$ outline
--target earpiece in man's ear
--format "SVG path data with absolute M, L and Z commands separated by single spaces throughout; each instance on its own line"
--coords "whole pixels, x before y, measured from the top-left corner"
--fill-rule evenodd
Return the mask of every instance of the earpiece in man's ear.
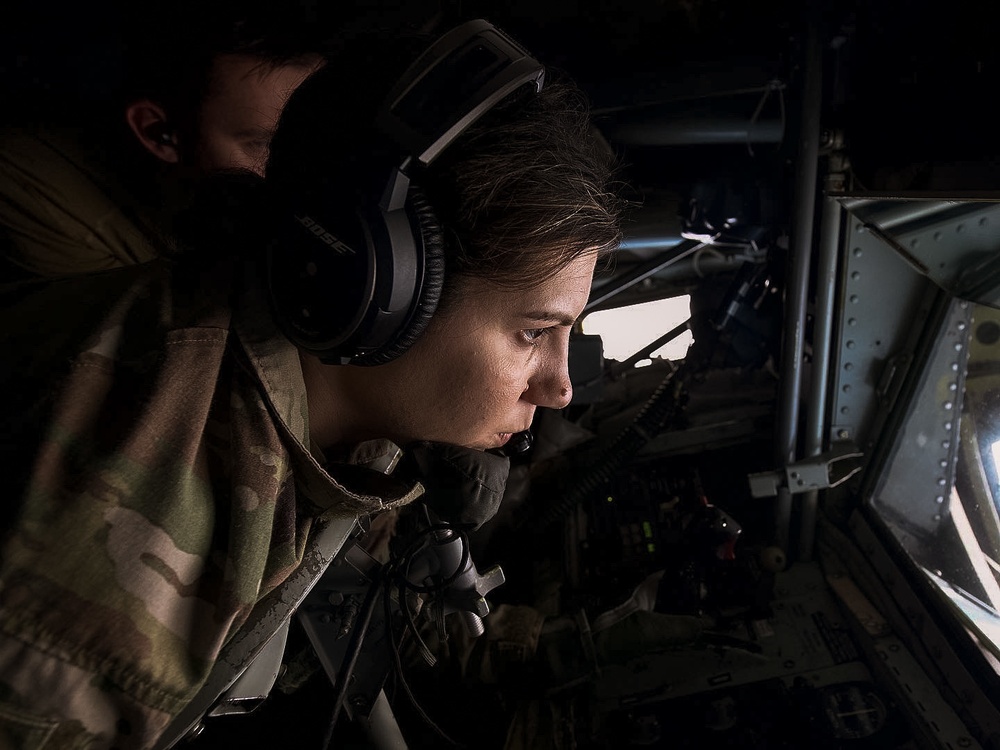
M 171 124 L 163 107 L 150 99 L 140 99 L 129 104 L 124 111 L 126 122 L 140 144 L 155 157 L 166 163 L 176 163 L 180 160 L 178 131 Z
M 162 126 L 154 136 L 155 140 L 165 145 L 176 146 L 177 142 L 175 133 L 172 129 Z

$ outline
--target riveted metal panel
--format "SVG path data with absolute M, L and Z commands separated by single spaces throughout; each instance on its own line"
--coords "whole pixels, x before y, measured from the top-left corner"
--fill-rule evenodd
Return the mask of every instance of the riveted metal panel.
M 923 367 L 920 382 L 907 407 L 907 415 L 898 433 L 872 500 L 873 507 L 898 527 L 897 535 L 917 534 L 921 537 L 933 533 L 945 521 L 953 484 L 959 433 L 959 425 L 971 326 L 972 303 L 962 300 L 953 300 L 937 337 L 937 341 Z
M 929 311 L 934 285 L 887 243 L 882 235 L 871 232 L 865 221 L 852 214 L 848 214 L 841 250 L 842 256 L 837 328 L 834 340 L 829 441 L 851 440 L 865 451 L 874 437 L 872 433 L 880 407 L 887 410 L 892 407 L 898 385 L 911 360 L 911 350 L 915 329 L 920 328 Z
M 959 296 L 965 296 L 971 284 L 975 284 L 978 269 L 990 266 L 1000 251 L 1000 204 L 989 201 L 941 200 L 878 200 L 857 202 L 852 209 L 873 233 L 881 234 L 889 245 L 894 246 L 899 254 L 943 288 Z

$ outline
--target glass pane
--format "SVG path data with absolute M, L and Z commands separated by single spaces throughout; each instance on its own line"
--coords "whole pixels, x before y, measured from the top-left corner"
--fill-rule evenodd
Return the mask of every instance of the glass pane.
M 1000 656 L 1000 516 L 998 510 L 1000 499 L 1000 309 L 955 299 L 941 325 L 871 501 L 875 509 L 907 551 L 969 627 L 978 631 L 982 644 Z

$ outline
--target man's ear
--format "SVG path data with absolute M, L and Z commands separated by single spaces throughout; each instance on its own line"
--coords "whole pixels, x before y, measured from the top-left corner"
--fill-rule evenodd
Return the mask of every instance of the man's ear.
M 180 156 L 176 130 L 170 125 L 163 107 L 149 99 L 141 99 L 131 102 L 125 109 L 126 122 L 142 146 L 157 158 L 167 163 L 178 163 Z

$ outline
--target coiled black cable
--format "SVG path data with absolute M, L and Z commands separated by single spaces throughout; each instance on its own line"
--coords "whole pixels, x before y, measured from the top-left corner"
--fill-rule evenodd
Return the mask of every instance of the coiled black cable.
M 421 651 L 432 659 L 431 652 L 421 637 L 407 598 L 408 591 L 424 594 L 434 594 L 448 588 L 465 570 L 470 560 L 470 549 L 467 532 L 447 524 L 432 524 L 420 530 L 401 555 L 395 556 L 375 574 L 366 594 L 359 616 L 351 632 L 346 652 L 336 680 L 332 711 L 323 743 L 324 748 L 330 749 L 336 727 L 346 699 L 347 690 L 363 647 L 364 640 L 370 629 L 373 614 L 380 598 L 383 603 L 388 647 L 391 653 L 396 678 L 417 714 L 436 734 L 453 747 L 462 747 L 434 722 L 421 705 L 405 678 L 401 654 L 402 643 L 408 632 L 416 640 Z M 429 585 L 414 584 L 408 577 L 414 559 L 430 545 L 441 545 L 454 542 L 456 537 L 463 548 L 458 567 L 441 580 Z M 397 593 L 398 606 L 404 618 L 404 628 L 396 640 L 393 628 L 392 596 L 393 587 Z
M 425 724 L 452 747 L 464 747 L 448 735 L 427 713 L 413 692 L 405 677 L 400 648 L 407 633 L 416 639 L 419 648 L 432 667 L 434 659 L 420 634 L 407 600 L 407 591 L 432 594 L 445 590 L 465 571 L 470 559 L 470 547 L 467 533 L 448 524 L 431 524 L 420 531 L 399 557 L 391 560 L 388 566 L 388 578 L 396 585 L 399 608 L 404 617 L 404 628 L 397 642 L 392 636 L 391 617 L 391 599 L 388 587 L 385 596 L 385 615 L 389 630 L 388 642 L 392 653 L 396 677 L 410 703 Z M 440 545 L 452 543 L 456 536 L 462 546 L 462 555 L 456 569 L 443 579 L 430 585 L 416 584 L 409 580 L 409 574 L 413 560 L 427 544 Z

